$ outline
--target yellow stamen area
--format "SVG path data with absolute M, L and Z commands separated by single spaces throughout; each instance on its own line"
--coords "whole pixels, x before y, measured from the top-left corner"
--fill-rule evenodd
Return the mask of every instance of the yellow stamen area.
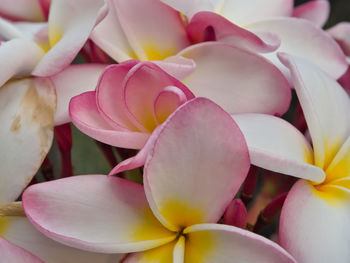
M 63 29 L 57 26 L 52 23 L 49 23 L 49 30 L 48 28 L 49 36 L 49 43 L 50 47 L 52 47 L 62 38 L 63 34 Z
M 200 208 L 196 208 L 190 207 L 186 201 L 171 199 L 173 200 L 168 200 L 159 205 L 160 209 L 160 213 L 174 226 L 178 228 L 178 230 L 185 228 L 185 227 L 200 223 L 203 223 L 203 216 L 205 213 Z
M 0 217 L 0 237 L 4 237 L 6 232 L 10 227 L 11 225 L 10 218 L 8 217 Z
M 322 185 L 314 187 L 312 187 L 313 191 L 313 192 L 317 197 L 322 199 L 330 205 L 335 207 L 344 205 L 345 203 L 349 202 L 350 198 L 350 195 L 346 190 L 341 187 L 333 185 Z
M 215 239 L 210 232 L 206 231 L 200 231 L 196 232 L 193 232 L 186 235 L 185 252 L 185 258 L 184 262 L 192 263 L 199 262 L 212 262 L 208 258 L 211 253 L 214 249 L 216 244 Z M 233 261 L 234 263 L 234 259 L 232 259 Z
M 145 52 L 148 59 L 149 60 L 161 60 L 165 59 L 165 58 L 176 54 L 176 49 L 173 47 L 162 48 L 155 44 L 151 42 L 147 42 L 149 43 L 146 43 L 142 46 L 144 51 Z
M 136 261 L 140 263 L 151 263 L 149 262 L 156 263 L 166 263 L 173 262 L 173 252 L 176 241 L 167 244 L 153 249 L 142 252 L 141 251 L 138 255 L 134 255 L 136 256 Z
M 177 233 L 170 231 L 163 226 L 155 217 L 151 211 L 150 209 L 145 209 L 144 216 L 143 214 L 143 219 L 138 225 L 131 228 L 130 229 L 132 237 L 132 238 L 135 242 L 140 241 L 154 239 L 159 239 L 163 238 L 167 239 L 163 242 L 165 243 L 170 242 L 176 238 L 177 234 Z

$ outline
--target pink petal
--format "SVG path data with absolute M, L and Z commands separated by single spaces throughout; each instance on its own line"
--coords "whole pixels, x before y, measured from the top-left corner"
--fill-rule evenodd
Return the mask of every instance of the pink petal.
M 49 37 L 51 49 L 44 56 L 34 70 L 33 74 L 37 76 L 48 76 L 56 74 L 70 64 L 83 46 L 85 42 L 88 38 L 94 26 L 104 14 L 102 8 L 104 1 L 100 0 L 77 0 L 73 1 L 67 0 L 63 0 L 59 1 L 53 1 L 50 8 L 49 23 Z
M 241 199 L 234 199 L 229 205 L 226 209 L 223 219 L 223 224 L 231 225 L 237 227 L 244 229 L 246 228 L 247 220 L 247 209 Z
M 97 86 L 96 91 L 97 101 L 97 106 L 101 114 L 110 125 L 118 129 L 134 131 L 137 131 L 137 129 L 133 123 L 129 119 L 126 113 L 124 100 L 123 99 L 123 86 L 125 78 L 128 73 L 134 66 L 138 64 L 138 61 L 134 60 L 130 60 L 120 64 L 114 65 L 109 66 L 102 74 Z
M 46 237 L 31 225 L 29 221 L 24 217 L 15 216 L 17 217 L 1 217 L 0 222 L 2 223 L 6 222 L 6 230 L 0 234 L 9 241 L 18 246 L 25 249 L 46 262 L 51 263 L 59 262 L 70 263 L 103 263 L 118 262 L 123 256 L 123 254 L 117 254 L 111 255 L 95 253 L 80 250 L 69 247 L 56 242 Z
M 98 79 L 106 66 L 101 64 L 85 64 L 83 65 L 73 65 L 68 67 L 61 72 L 51 77 L 51 81 L 52 81 L 56 89 L 57 101 L 57 108 L 55 114 L 55 125 L 60 125 L 65 123 L 70 122 L 69 114 L 68 110 L 69 104 L 70 99 L 75 96 L 87 91 L 91 91 L 95 89 L 97 84 Z
M 315 165 L 321 168 L 326 168 L 329 164 L 344 142 L 350 134 L 350 124 L 348 116 L 350 109 L 350 100 L 347 94 L 337 82 L 317 67 L 302 59 L 294 57 L 284 54 L 280 54 L 281 61 L 290 69 L 294 85 L 305 116 L 312 139 L 315 156 Z
M 316 182 L 322 182 L 325 178 L 325 174 L 322 169 L 313 165 L 313 152 L 311 146 L 301 132 L 287 122 L 282 119 L 267 115 L 259 114 L 243 114 L 239 115 L 232 115 L 233 119 L 235 120 L 242 131 L 246 139 L 251 159 L 251 163 L 255 165 L 271 171 L 290 175 Z
M 19 76 L 29 74 L 33 69 L 43 55 L 44 54 L 41 48 L 31 41 L 26 39 L 18 38 L 3 42 L 0 43 L 0 58 L 1 56 L 0 65 L 1 70 L 0 73 L 0 86 L 2 86 L 6 81 L 15 76 Z
M 350 192 L 344 188 L 335 186 L 325 188 L 318 190 L 311 184 L 303 180 L 299 180 L 293 187 L 289 193 L 282 209 L 280 221 L 280 231 L 279 236 L 281 245 L 295 257 L 300 262 L 346 262 L 350 261 L 349 243 L 350 235 L 350 231 L 348 225 L 350 218 L 349 204 L 350 196 Z
M 188 59 L 180 56 L 172 56 L 160 61 L 151 61 L 155 64 L 162 69 L 175 78 L 179 80 L 181 80 L 185 78 L 194 72 L 196 66 L 194 61 L 192 59 Z
M 278 51 L 301 57 L 308 60 L 318 66 L 336 79 L 340 77 L 346 70 L 348 66 L 343 53 L 334 40 L 325 32 L 308 21 L 303 19 L 291 18 L 276 18 L 258 22 L 250 25 L 246 29 L 254 31 L 266 31 L 278 35 L 281 40 L 281 45 Z M 283 72 L 285 69 L 276 58 L 275 54 L 271 54 L 268 56 Z
M 145 1 L 131 0 L 127 1 L 113 0 L 113 6 L 115 13 L 115 18 L 113 22 L 110 18 L 112 24 L 119 24 L 117 27 L 119 32 L 122 31 L 126 37 L 114 37 L 115 41 L 120 38 L 126 40 L 136 55 L 139 60 L 160 60 L 164 58 L 175 54 L 189 44 L 183 23 L 178 12 L 169 7 L 157 0 L 143 0 Z M 123 48 L 127 46 L 123 40 L 121 45 L 117 43 L 117 48 L 125 54 L 131 53 L 128 47 L 124 52 Z M 104 48 L 103 43 L 106 40 L 101 40 L 99 46 L 108 53 Z M 107 45 L 112 46 L 109 41 Z M 121 52 L 113 52 L 116 54 Z M 102 34 L 98 36 L 101 38 Z
M 218 13 L 225 17 L 229 20 L 240 25 L 244 26 L 250 23 L 274 17 L 290 16 L 292 14 L 293 6 L 293 0 L 252 0 L 248 1 L 244 0 L 233 0 L 229 1 L 217 1 L 215 8 L 217 13 Z
M 330 12 L 330 5 L 328 1 L 326 0 L 312 0 L 296 7 L 293 12 L 293 16 L 296 17 L 306 19 L 310 21 L 316 25 L 316 26 L 323 27 L 326 22 L 327 22 Z
M 285 78 L 277 68 L 263 58 L 257 55 L 234 47 L 226 44 L 217 42 L 213 43 L 208 42 L 194 45 L 182 51 L 179 55 L 193 59 L 196 64 L 195 71 L 183 81 L 196 96 L 206 97 L 217 103 L 230 113 L 251 112 L 256 112 L 281 115 L 288 109 L 291 96 L 289 85 Z
M 347 56 L 350 56 L 350 22 L 341 22 L 336 25 L 328 30 L 327 32 L 331 34 L 331 35 L 337 42 L 341 47 L 344 52 Z
M 64 244 L 94 252 L 117 253 L 140 251 L 153 248 L 172 241 L 176 236 L 161 225 L 153 215 L 148 205 L 142 185 L 124 179 L 102 175 L 87 175 L 85 176 L 76 176 L 45 183 L 33 185 L 24 192 L 23 199 L 23 205 L 28 219 L 43 233 L 49 237 Z
M 241 48 L 255 52 L 270 52 L 276 50 L 280 44 L 280 40 L 277 36 L 271 35 L 269 39 L 263 39 L 251 32 L 245 29 L 234 24 L 225 18 L 219 15 L 212 12 L 200 12 L 196 13 L 187 26 L 186 29 L 192 41 L 196 43 L 208 40 L 215 40 L 225 42 Z M 209 28 L 213 29 L 214 39 L 207 39 L 206 40 Z
M 136 149 L 140 149 L 146 142 L 149 136 L 149 134 L 118 129 L 109 125 L 105 120 L 97 108 L 95 92 L 87 92 L 72 98 L 69 105 L 69 111 L 70 117 L 75 126 L 84 133 L 95 139 L 105 143 L 119 147 L 122 147 Z
M 11 262 L 32 263 L 44 263 L 44 261 L 43 261 L 27 251 L 9 242 L 1 237 L 0 238 L 0 245 L 1 261 L 3 262 L 7 262 L 11 263 Z
M 194 263 L 198 262 L 202 263 L 217 262 L 224 263 L 239 262 L 256 263 L 254 262 L 271 263 L 296 262 L 291 255 L 275 243 L 270 240 L 246 230 L 227 225 L 211 224 L 199 224 L 188 227 L 184 231 L 187 236 L 185 252 L 185 262 L 190 263 Z
M 153 116 L 153 105 L 154 101 L 160 92 L 167 86 L 175 86 L 183 92 L 187 99 L 190 99 L 194 97 L 191 91 L 190 91 L 179 81 L 168 74 L 157 66 L 149 62 L 142 62 L 135 66 L 130 70 L 125 78 L 123 85 L 123 98 L 126 111 L 128 117 L 138 129 L 144 132 L 151 132 L 156 128 L 157 124 Z
M 56 98 L 54 89 L 48 79 L 22 79 L 20 80 L 14 80 L 1 87 L 0 92 L 0 109 L 1 113 L 0 118 L 1 127 L 0 132 L 0 142 L 1 146 L 0 155 L 0 204 L 11 202 L 15 200 L 29 183 L 39 168 L 50 148 L 52 144 L 54 123 L 53 118 L 56 106 Z
M 33 21 L 41 21 L 45 20 L 45 18 L 42 10 L 38 0 L 1 0 L 0 3 L 0 16 L 13 20 L 19 20 L 24 21 L 22 20 Z
M 192 224 L 204 222 L 216 222 L 221 216 L 245 178 L 249 168 L 249 159 L 244 139 L 240 131 L 229 115 L 211 101 L 203 98 L 196 98 L 184 104 L 174 112 L 162 126 L 157 139 L 152 150 L 151 150 L 144 168 L 144 183 L 146 194 L 153 212 L 161 222 L 170 229 L 178 230 Z

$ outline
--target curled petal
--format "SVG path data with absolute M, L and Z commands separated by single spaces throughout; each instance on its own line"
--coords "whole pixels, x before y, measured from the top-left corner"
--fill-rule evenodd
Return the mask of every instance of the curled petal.
M 338 43 L 341 47 L 344 52 L 347 56 L 350 56 L 350 23 L 348 22 L 342 22 L 327 30 L 327 32 L 331 34 L 331 35 Z
M 139 149 L 145 144 L 149 136 L 149 134 L 138 132 L 129 131 L 122 129 L 117 129 L 108 124 L 105 119 L 101 115 L 96 104 L 96 96 L 94 91 L 90 92 L 87 92 L 72 98 L 69 105 L 69 111 L 70 117 L 75 126 L 80 130 L 91 137 L 102 142 L 119 147 Z

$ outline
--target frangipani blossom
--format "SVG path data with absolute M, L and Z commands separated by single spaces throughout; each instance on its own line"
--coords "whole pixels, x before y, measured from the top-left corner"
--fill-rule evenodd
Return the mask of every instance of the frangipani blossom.
M 41 50 L 41 54 L 36 56 L 38 63 L 25 69 L 36 76 L 50 76 L 59 72 L 71 63 L 88 38 L 93 28 L 106 14 L 106 10 L 103 0 L 81 0 L 77 1 L 63 0 L 53 0 L 50 7 L 48 23 L 22 22 L 10 22 L 0 17 L 0 38 L 4 40 L 9 40 L 17 38 L 23 38 L 33 43 L 27 44 L 30 48 L 34 44 Z M 11 54 L 6 56 L 2 56 L 1 59 L 12 60 Z M 23 47 L 16 50 L 22 54 Z M 9 45 L 14 42 L 9 41 Z
M 189 23 L 186 29 L 191 39 L 197 42 L 205 40 L 209 30 L 216 40 L 226 42 L 240 47 L 258 52 L 270 52 L 275 50 L 279 52 L 285 52 L 305 58 L 318 65 L 336 79 L 340 77 L 345 71 L 347 67 L 344 55 L 333 39 L 325 32 L 320 29 L 317 25 L 321 25 L 325 22 L 329 9 L 329 4 L 325 1 L 315 1 L 300 7 L 295 11 L 296 17 L 306 18 L 312 20 L 316 25 L 305 19 L 293 18 L 293 0 L 280 0 L 276 1 L 256 0 L 252 1 L 238 0 L 227 1 L 183 0 L 161 0 L 188 16 Z M 264 56 L 273 62 L 285 75 L 289 77 L 288 72 L 279 61 L 275 52 L 264 54 Z M 260 45 L 253 45 L 253 43 L 260 43 Z M 276 47 L 272 49 L 268 47 Z
M 122 252 L 130 253 L 122 262 L 231 262 L 233 257 L 238 262 L 294 262 L 293 258 L 276 244 L 258 235 L 232 226 L 216 224 L 244 180 L 249 169 L 249 158 L 243 135 L 229 115 L 209 100 L 202 98 L 196 98 L 184 104 L 173 113 L 159 129 L 157 134 L 152 134 L 155 138 L 144 169 L 144 186 L 124 179 L 102 175 L 89 175 L 73 177 L 35 185 L 27 189 L 23 196 L 25 212 L 35 226 L 46 235 L 65 244 L 84 249 L 109 253 Z
M 350 236 L 348 225 L 350 221 L 350 189 L 349 185 L 350 165 L 349 159 L 350 111 L 350 98 L 338 83 L 320 69 L 304 60 L 284 54 L 280 54 L 281 61 L 290 69 L 297 94 L 307 122 L 312 141 L 312 149 L 307 139 L 298 130 L 288 123 L 278 118 L 260 114 L 234 116 L 246 139 L 253 164 L 270 170 L 295 176 L 301 178 L 292 188 L 288 195 L 282 210 L 279 233 L 281 245 L 295 257 L 300 263 L 323 262 L 350 262 L 349 242 Z
M 255 53 L 249 52 L 225 43 L 213 41 L 191 45 L 184 23 L 181 18 L 180 13 L 158 0 L 146 0 L 142 1 L 134 0 L 107 0 L 109 13 L 93 30 L 91 38 L 98 46 L 119 63 L 131 59 L 137 59 L 143 61 L 152 61 L 179 80 L 183 81 L 196 96 L 206 97 L 217 103 L 230 113 L 237 112 L 256 112 L 281 115 L 286 111 L 290 96 L 288 83 L 283 80 L 284 76 L 271 64 Z M 238 94 L 239 99 L 232 103 L 232 97 L 228 93 Z M 254 46 L 261 46 L 254 40 L 244 41 Z M 268 103 L 258 102 L 259 98 L 266 98 Z M 250 93 L 252 87 L 256 87 L 254 94 Z M 250 96 L 250 103 L 246 103 L 246 97 Z

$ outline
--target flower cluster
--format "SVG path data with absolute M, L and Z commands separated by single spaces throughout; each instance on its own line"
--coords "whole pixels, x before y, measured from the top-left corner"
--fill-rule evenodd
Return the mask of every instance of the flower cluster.
M 327 30 L 322 29 L 329 16 L 330 6 L 327 0 L 312 0 L 297 6 L 292 0 L 0 0 L 0 262 L 99 263 L 207 263 L 254 262 L 279 263 L 350 262 L 350 66 L 350 23 L 343 22 Z M 81 132 L 94 139 L 111 165 L 109 174 L 75 175 L 71 156 L 72 140 L 71 122 Z M 61 173 L 59 178 L 53 174 L 53 164 L 48 156 L 54 138 L 61 157 Z

